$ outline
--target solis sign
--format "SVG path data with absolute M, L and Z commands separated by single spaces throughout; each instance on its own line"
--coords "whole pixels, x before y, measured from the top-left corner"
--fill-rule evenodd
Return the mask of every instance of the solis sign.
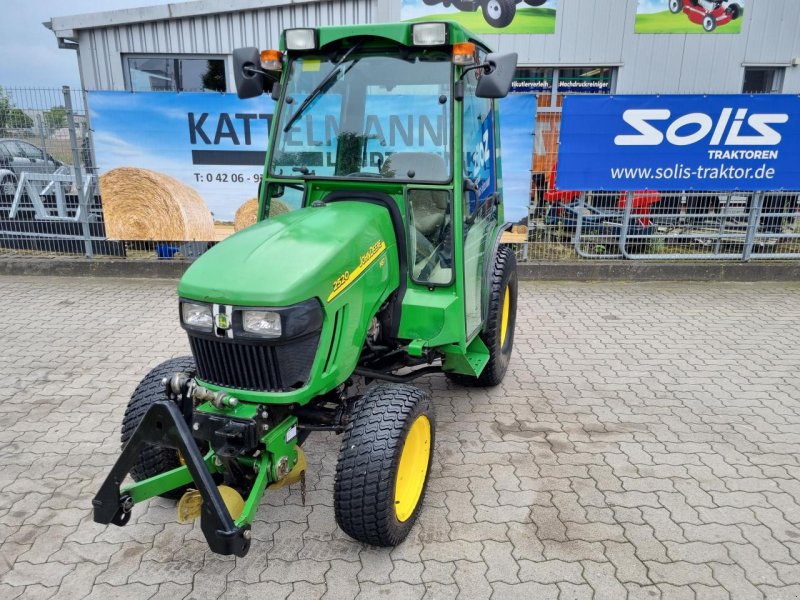
M 557 187 L 563 190 L 639 190 L 644 189 L 667 190 L 747 191 L 789 189 L 800 189 L 800 96 L 772 96 L 716 95 L 712 96 L 572 96 L 565 99 L 561 127 Z

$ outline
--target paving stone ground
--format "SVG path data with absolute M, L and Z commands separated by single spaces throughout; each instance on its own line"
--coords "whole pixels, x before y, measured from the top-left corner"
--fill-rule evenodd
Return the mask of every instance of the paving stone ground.
M 420 381 L 434 396 L 439 426 L 430 484 L 422 516 L 405 543 L 394 549 L 371 548 L 354 542 L 336 528 L 331 504 L 337 438 L 325 434 L 310 438 L 305 447 L 310 463 L 307 504 L 302 506 L 297 488 L 268 494 L 259 511 L 251 551 L 245 559 L 219 557 L 208 551 L 198 526 L 176 524 L 172 504 L 158 499 L 137 507 L 131 523 L 123 528 L 98 526 L 91 521 L 90 500 L 119 451 L 119 425 L 128 396 L 148 369 L 165 359 L 187 353 L 188 345 L 178 325 L 174 283 L 137 280 L 31 278 L 1 278 L 0 432 L 0 598 L 365 598 L 594 599 L 647 598 L 800 598 L 800 284 L 720 284 L 522 283 L 513 362 L 503 386 L 495 389 L 460 389 L 435 376 Z

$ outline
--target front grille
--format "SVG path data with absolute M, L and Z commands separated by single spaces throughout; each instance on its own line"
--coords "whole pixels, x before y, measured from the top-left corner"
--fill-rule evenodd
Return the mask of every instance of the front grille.
M 205 382 L 229 388 L 257 391 L 287 391 L 302 387 L 307 381 L 319 341 L 319 332 L 305 337 L 280 344 L 267 344 L 260 341 L 219 339 L 189 335 L 190 346 L 196 362 L 198 378 Z

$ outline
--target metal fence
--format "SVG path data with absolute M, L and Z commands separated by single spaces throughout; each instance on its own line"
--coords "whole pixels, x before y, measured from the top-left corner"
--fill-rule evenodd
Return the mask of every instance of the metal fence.
M 97 175 L 93 156 L 85 93 L 66 88 L 60 89 L 0 89 L 0 251 L 7 253 L 64 253 L 91 256 L 97 253 L 107 253 L 120 244 L 110 243 L 106 240 L 97 183 Z
M 513 245 L 521 261 L 548 261 L 590 259 L 673 260 L 800 259 L 800 192 L 731 193 L 670 191 L 624 193 L 604 191 L 583 193 L 557 191 L 553 185 L 558 148 L 561 113 L 552 109 L 537 113 L 531 172 L 529 214 L 519 222 Z M 0 89 L 0 254 L 106 256 L 183 260 L 192 260 L 234 229 L 230 224 L 217 224 L 218 239 L 188 241 L 132 241 L 107 239 L 85 91 L 67 89 Z
M 533 204 L 528 226 L 528 242 L 514 245 L 521 261 L 576 259 L 687 260 L 719 260 L 800 259 L 800 192 L 779 191 L 750 193 L 676 192 L 596 192 L 568 194 Z

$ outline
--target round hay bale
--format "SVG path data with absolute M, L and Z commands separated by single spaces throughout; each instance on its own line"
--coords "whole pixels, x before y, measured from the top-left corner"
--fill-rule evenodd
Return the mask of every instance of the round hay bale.
M 258 215 L 258 198 L 251 198 L 245 202 L 237 209 L 234 220 L 234 231 L 239 231 L 256 223 Z M 283 213 L 289 212 L 289 208 L 283 201 L 276 199 L 271 200 L 269 216 L 273 217 Z
M 109 239 L 129 240 L 184 241 L 210 241 L 216 239 L 212 214 L 202 197 L 192 188 L 165 174 L 138 168 L 123 167 L 110 170 L 99 178 L 106 234 Z

